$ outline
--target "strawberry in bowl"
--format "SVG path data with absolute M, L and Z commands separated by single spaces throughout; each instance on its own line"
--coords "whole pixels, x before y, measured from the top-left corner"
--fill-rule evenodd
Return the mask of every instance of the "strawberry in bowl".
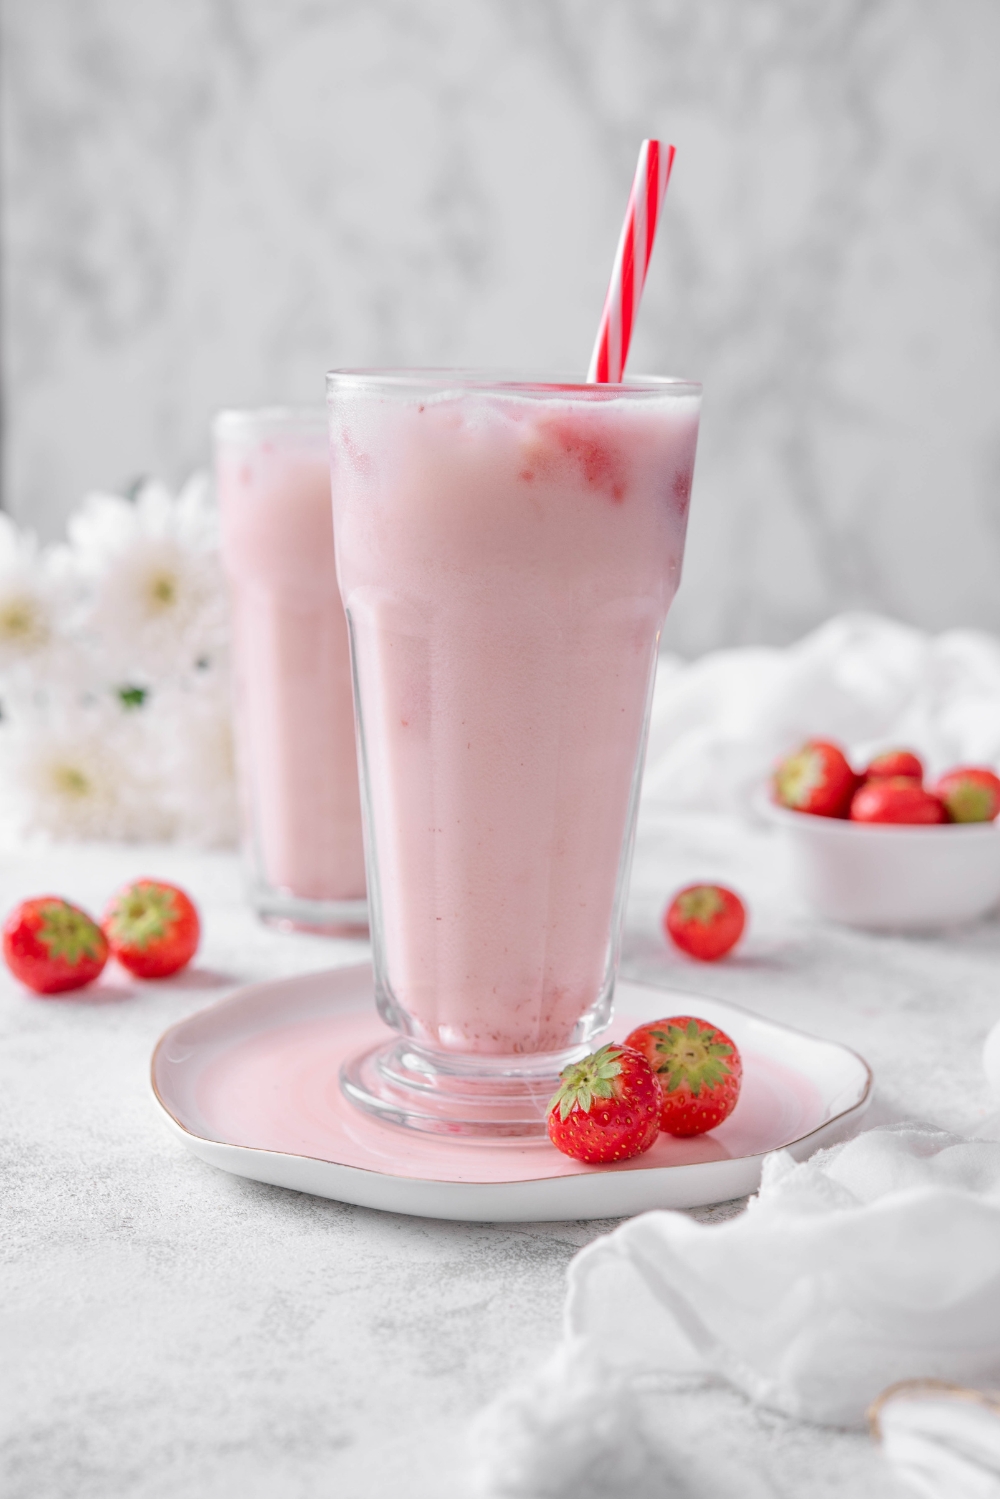
M 850 796 L 845 815 L 808 817 L 781 800 L 776 780 L 770 797 L 760 796 L 757 809 L 781 828 L 792 864 L 794 890 L 821 916 L 851 925 L 876 930 L 931 931 L 978 918 L 1000 903 L 1000 820 L 1000 777 L 986 767 L 957 767 L 928 788 L 923 781 L 924 767 L 919 757 L 909 749 L 892 749 L 873 758 Z
M 841 748 L 833 742 L 815 739 L 806 742 L 801 748 L 780 762 L 774 773 L 773 782 L 774 800 L 780 805 L 795 811 L 830 818 L 845 818 L 859 780 Z
M 903 777 L 915 780 L 922 785 L 924 773 L 923 763 L 914 752 L 904 749 L 895 749 L 882 752 L 872 759 L 862 774 L 864 781 L 880 780 Z
M 1000 779 L 992 770 L 982 767 L 956 767 L 940 777 L 933 790 L 944 804 L 952 821 L 959 823 L 989 822 L 995 820 L 1000 812 Z
M 946 823 L 950 821 L 948 808 L 942 798 L 926 790 L 919 781 L 907 776 L 894 776 L 865 782 L 854 795 L 850 805 L 849 817 L 853 822 L 890 824 L 929 825 Z

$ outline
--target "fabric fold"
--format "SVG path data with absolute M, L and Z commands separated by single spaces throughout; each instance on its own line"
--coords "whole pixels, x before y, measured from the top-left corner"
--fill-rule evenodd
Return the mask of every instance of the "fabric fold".
M 760 1192 L 747 1213 L 722 1225 L 702 1225 L 680 1213 L 646 1213 L 580 1252 L 570 1266 L 566 1314 L 566 1336 L 608 1347 L 613 1322 L 615 1362 L 634 1371 L 687 1370 L 720 1376 L 762 1405 L 814 1423 L 861 1426 L 869 1403 L 892 1382 L 919 1376 L 981 1384 L 1000 1380 L 1000 1143 L 963 1140 L 925 1127 L 903 1126 L 871 1131 L 798 1164 L 785 1152 L 767 1158 Z
M 994 1411 L 886 1406 L 882 1423 L 891 1436 L 882 1455 L 863 1433 L 868 1408 L 890 1385 L 928 1379 L 986 1390 L 1000 1387 L 1000 1142 L 964 1139 L 921 1123 L 875 1128 L 798 1164 L 787 1151 L 766 1157 L 760 1192 L 740 1217 L 712 1225 L 671 1210 L 642 1214 L 579 1252 L 569 1266 L 563 1342 L 532 1378 L 494 1403 L 476 1424 L 481 1493 L 495 1495 L 794 1494 L 796 1433 L 808 1432 L 811 1449 L 827 1443 L 832 1461 L 852 1464 L 841 1491 L 854 1494 L 910 1493 L 922 1465 L 926 1494 L 951 1494 L 940 1475 L 981 1472 L 969 1494 L 993 1494 Z M 781 1465 L 770 1462 L 779 1444 Z

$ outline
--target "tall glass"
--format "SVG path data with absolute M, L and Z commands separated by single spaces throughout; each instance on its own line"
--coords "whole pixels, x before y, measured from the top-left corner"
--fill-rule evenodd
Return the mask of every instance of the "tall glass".
M 336 584 L 326 413 L 321 409 L 226 411 L 214 423 L 216 478 L 222 526 L 222 549 L 232 603 L 236 730 L 244 839 L 253 904 L 264 921 L 322 932 L 362 931 L 368 921 L 347 625 Z
M 449 1134 L 544 1134 L 545 1107 L 560 1071 L 610 1019 L 659 634 L 679 581 L 698 425 L 700 386 L 653 378 L 610 387 L 503 380 L 472 372 L 338 371 L 328 377 L 337 567 L 351 638 L 378 1008 L 398 1038 L 346 1066 L 341 1083 L 356 1104 L 399 1123 Z

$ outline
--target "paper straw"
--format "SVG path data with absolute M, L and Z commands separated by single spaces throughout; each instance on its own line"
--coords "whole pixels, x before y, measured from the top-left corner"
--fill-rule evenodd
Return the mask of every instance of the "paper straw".
M 675 153 L 673 145 L 662 147 L 659 141 L 647 139 L 642 144 L 587 379 L 589 383 L 619 383 L 622 379 L 654 241 L 660 208 L 665 196 Z

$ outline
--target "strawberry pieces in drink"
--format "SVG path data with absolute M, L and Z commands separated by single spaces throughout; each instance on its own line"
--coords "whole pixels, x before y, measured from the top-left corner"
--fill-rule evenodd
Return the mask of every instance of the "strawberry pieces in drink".
M 865 781 L 903 777 L 913 779 L 919 783 L 923 781 L 924 768 L 920 759 L 912 751 L 896 749 L 883 752 L 872 759 L 863 774 Z
M 945 805 L 952 820 L 959 823 L 982 822 L 993 821 L 1000 813 L 1000 778 L 987 767 L 956 767 L 942 776 L 933 789 Z
M 100 974 L 108 958 L 108 944 L 102 931 L 89 915 L 80 908 L 57 896 L 43 896 L 22 901 L 8 917 L 3 930 L 3 951 L 8 967 L 21 982 L 39 994 L 55 994 L 86 986 Z
M 635 1029 L 627 1038 L 626 1045 L 639 1051 L 648 1061 L 656 1073 L 662 1096 L 660 1128 L 676 1136 L 692 1136 L 712 1130 L 730 1115 L 738 1100 L 742 1077 L 742 1062 L 739 1051 L 730 1037 L 718 1028 L 698 1017 L 677 1016 L 647 1023 Z
M 712 884 L 700 884 L 685 888 L 674 897 L 663 917 L 664 931 L 677 947 L 692 957 L 707 962 L 718 960 L 733 948 L 743 933 L 746 920 L 746 910 L 739 896 L 727 888 Z
M 607 430 L 603 433 L 590 422 L 582 425 L 570 417 L 549 415 L 539 417 L 526 432 L 521 444 L 522 464 L 518 477 L 524 482 L 550 479 L 562 469 L 570 468 L 588 489 L 604 494 L 616 504 L 622 503 L 627 493 L 628 469 L 627 455 Z
M 840 747 L 832 742 L 816 739 L 808 742 L 781 762 L 774 773 L 773 786 L 775 800 L 781 805 L 797 811 L 828 817 L 846 817 L 852 797 L 859 780 Z
M 907 776 L 867 782 L 856 792 L 850 807 L 850 820 L 867 823 L 915 825 L 931 825 L 949 822 L 949 813 L 941 798 L 926 790 L 917 782 Z
M 140 879 L 125 886 L 113 897 L 102 919 L 102 926 L 114 956 L 125 968 L 138 977 L 148 979 L 167 977 L 185 966 L 197 951 L 200 935 L 200 924 L 196 907 L 179 887 L 151 879 Z
M 625 1161 L 650 1149 L 658 1134 L 661 1109 L 661 1090 L 654 1071 L 644 1056 L 631 1048 L 610 1044 L 561 1071 L 561 1085 L 548 1107 L 548 1134 L 554 1145 L 565 1154 L 587 1164 Z

